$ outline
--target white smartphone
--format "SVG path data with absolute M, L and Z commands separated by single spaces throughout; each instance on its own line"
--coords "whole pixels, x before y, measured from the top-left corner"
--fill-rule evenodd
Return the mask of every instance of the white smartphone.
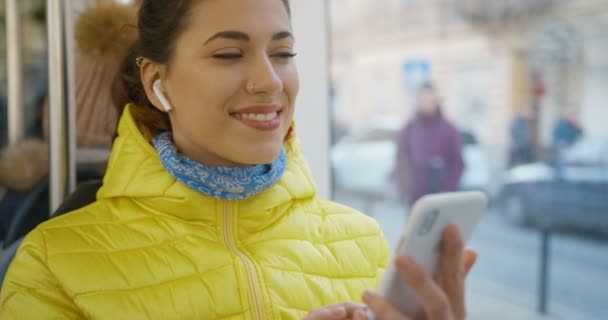
M 377 293 L 383 296 L 394 306 L 402 312 L 409 315 L 416 314 L 421 307 L 414 293 L 401 279 L 394 264 L 394 257 L 404 253 L 411 257 L 430 274 L 437 276 L 439 252 L 442 235 L 446 227 L 453 224 L 458 227 L 465 243 L 469 238 L 487 205 L 487 196 L 481 192 L 456 192 L 450 193 L 436 194 L 425 196 L 415 203 L 407 220 L 405 228 L 402 234 L 394 256 L 386 270 Z M 369 318 L 376 319 L 370 311 Z

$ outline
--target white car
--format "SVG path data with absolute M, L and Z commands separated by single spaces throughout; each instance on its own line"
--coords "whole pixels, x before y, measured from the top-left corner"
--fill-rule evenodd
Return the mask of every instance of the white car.
M 331 159 L 335 185 L 340 189 L 372 195 L 387 199 L 397 199 L 398 191 L 392 177 L 395 166 L 396 142 L 396 137 L 401 125 L 384 123 L 383 125 L 374 125 L 367 129 L 348 135 L 334 146 L 331 151 Z M 465 163 L 465 169 L 459 186 L 464 190 L 485 190 L 489 184 L 490 172 L 488 162 L 482 150 L 471 133 L 462 133 L 464 145 L 463 152 L 463 159 Z

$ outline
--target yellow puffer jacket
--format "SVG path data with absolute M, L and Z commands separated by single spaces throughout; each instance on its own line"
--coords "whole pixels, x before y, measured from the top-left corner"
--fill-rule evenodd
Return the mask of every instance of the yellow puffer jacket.
M 293 138 L 286 142 L 288 166 L 280 182 L 255 197 L 242 201 L 225 201 L 203 195 L 178 182 L 164 170 L 153 147 L 141 134 L 127 109 L 119 125 L 119 138 L 115 141 L 107 175 L 94 204 L 42 224 L 27 236 L 8 272 L 1 291 L 0 319 L 300 319 L 312 309 L 344 301 L 360 301 L 360 295 L 366 288 L 375 288 L 388 260 L 388 250 L 378 225 L 371 219 L 346 207 L 317 198 L 310 172 Z

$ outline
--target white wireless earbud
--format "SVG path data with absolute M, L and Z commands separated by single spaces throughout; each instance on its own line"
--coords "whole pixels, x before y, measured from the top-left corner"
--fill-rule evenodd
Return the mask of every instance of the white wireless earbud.
M 172 110 L 173 109 L 171 105 L 165 96 L 162 90 L 161 84 L 161 80 L 159 79 L 154 82 L 153 86 L 153 90 L 163 106 L 166 112 L 168 112 Z

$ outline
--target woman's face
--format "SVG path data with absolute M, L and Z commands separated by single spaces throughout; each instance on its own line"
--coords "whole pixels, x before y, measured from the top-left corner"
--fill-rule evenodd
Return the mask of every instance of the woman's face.
M 278 156 L 293 118 L 295 101 L 299 88 L 298 74 L 294 60 L 294 39 L 291 32 L 290 19 L 282 0 L 194 0 L 185 30 L 177 40 L 168 66 L 159 68 L 164 92 L 174 109 L 169 114 L 173 131 L 174 140 L 180 152 L 201 163 L 213 166 L 237 166 L 270 163 Z

